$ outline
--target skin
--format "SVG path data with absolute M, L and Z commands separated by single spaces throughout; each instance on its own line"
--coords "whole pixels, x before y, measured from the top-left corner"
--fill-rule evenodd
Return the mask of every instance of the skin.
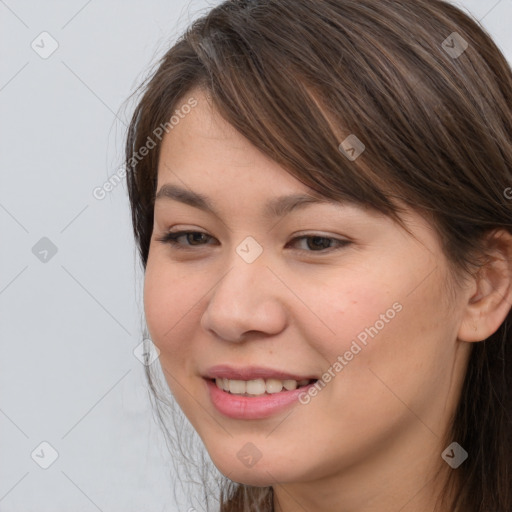
M 410 210 L 406 220 L 414 238 L 386 217 L 365 208 L 346 204 L 314 204 L 276 220 L 263 217 L 263 203 L 276 196 L 312 191 L 255 148 L 211 107 L 206 97 L 198 89 L 188 94 L 198 99 L 198 104 L 163 140 L 159 162 L 157 191 L 164 184 L 175 184 L 209 196 L 221 218 L 174 200 L 156 200 L 154 228 L 145 275 L 144 306 L 150 336 L 160 351 L 160 362 L 171 392 L 204 443 L 216 467 L 233 481 L 260 486 L 274 486 L 276 511 L 396 512 L 433 511 L 438 488 L 432 477 L 438 468 L 443 476 L 452 470 L 440 456 L 448 444 L 443 438 L 458 400 L 472 345 L 496 331 L 510 309 L 510 268 L 500 277 L 491 269 L 484 280 L 470 279 L 456 288 L 435 231 L 422 217 Z M 201 375 L 213 364 L 268 366 L 304 375 L 322 375 L 351 345 L 356 336 L 377 321 L 396 302 L 403 307 L 306 406 L 298 403 L 267 419 L 246 421 L 226 418 L 214 408 Z M 180 238 L 184 251 L 156 240 L 171 229 L 206 232 L 204 239 Z M 249 235 L 263 247 L 263 253 L 251 264 L 244 262 L 235 249 Z M 346 246 L 322 251 L 313 241 L 291 239 L 307 234 L 352 242 Z M 246 467 L 236 455 L 250 441 L 262 455 L 253 467 Z

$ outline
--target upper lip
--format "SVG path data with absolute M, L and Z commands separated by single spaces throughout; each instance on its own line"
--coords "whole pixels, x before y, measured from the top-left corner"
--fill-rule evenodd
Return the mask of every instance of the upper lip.
M 317 377 L 309 375 L 302 375 L 291 373 L 277 369 L 255 366 L 238 367 L 238 368 L 227 365 L 217 365 L 209 368 L 202 377 L 210 379 L 220 378 L 224 378 L 232 380 L 243 380 L 268 379 L 273 378 L 279 380 L 306 380 L 317 379 Z

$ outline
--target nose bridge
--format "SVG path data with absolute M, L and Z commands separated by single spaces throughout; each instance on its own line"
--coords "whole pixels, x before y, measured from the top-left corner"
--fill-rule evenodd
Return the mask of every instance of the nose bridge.
M 239 341 L 245 332 L 252 331 L 259 331 L 266 334 L 274 334 L 282 329 L 286 318 L 281 302 L 278 298 L 272 272 L 267 267 L 267 261 L 262 246 L 251 237 L 247 237 L 236 248 L 231 256 L 226 260 L 228 268 L 219 282 L 215 285 L 204 312 L 201 321 L 203 328 L 214 332 L 222 338 L 232 341 Z
M 239 299 L 239 303 L 242 304 L 244 296 L 244 292 L 247 291 L 245 296 L 250 300 L 255 292 L 262 292 L 264 287 L 260 286 L 272 275 L 267 268 L 268 258 L 268 254 L 264 251 L 263 246 L 256 241 L 252 236 L 247 236 L 236 246 L 227 259 L 228 272 L 220 282 L 216 288 L 215 295 L 225 294 L 229 297 L 230 293 L 234 295 Z

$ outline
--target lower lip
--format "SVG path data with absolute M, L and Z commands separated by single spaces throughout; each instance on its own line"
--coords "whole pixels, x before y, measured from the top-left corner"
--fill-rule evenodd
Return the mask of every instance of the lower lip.
M 292 404 L 298 402 L 299 396 L 303 393 L 307 393 L 310 387 L 314 386 L 315 382 L 291 391 L 283 391 L 276 393 L 250 397 L 232 394 L 222 390 L 211 379 L 205 379 L 211 399 L 214 405 L 221 414 L 234 419 L 241 419 L 250 420 L 267 418 L 291 405 Z

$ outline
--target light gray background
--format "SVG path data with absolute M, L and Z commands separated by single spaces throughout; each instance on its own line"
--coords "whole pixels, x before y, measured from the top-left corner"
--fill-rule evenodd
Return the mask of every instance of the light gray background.
M 142 303 L 142 278 L 134 246 L 125 182 L 121 183 L 101 201 L 93 197 L 93 189 L 100 186 L 122 165 L 123 139 L 133 104 L 121 108 L 131 92 L 188 23 L 218 1 L 196 0 L 107 0 L 37 1 L 0 0 L 0 237 L 0 335 L 2 354 L 0 361 L 0 512 L 122 512 L 185 511 L 197 501 L 186 495 L 180 505 L 174 500 L 170 483 L 172 469 L 171 458 L 150 409 L 142 365 L 132 352 L 141 341 Z M 507 57 L 512 62 L 512 0 L 469 0 L 456 2 L 484 24 Z M 52 241 L 58 251 L 43 263 L 32 251 L 43 236 Z M 40 52 L 51 50 L 51 39 L 39 35 L 46 30 L 59 46 L 49 58 L 43 58 L 30 46 L 34 40 Z M 46 470 L 35 463 L 50 459 L 50 449 L 39 444 L 46 440 L 58 453 L 58 459 Z

